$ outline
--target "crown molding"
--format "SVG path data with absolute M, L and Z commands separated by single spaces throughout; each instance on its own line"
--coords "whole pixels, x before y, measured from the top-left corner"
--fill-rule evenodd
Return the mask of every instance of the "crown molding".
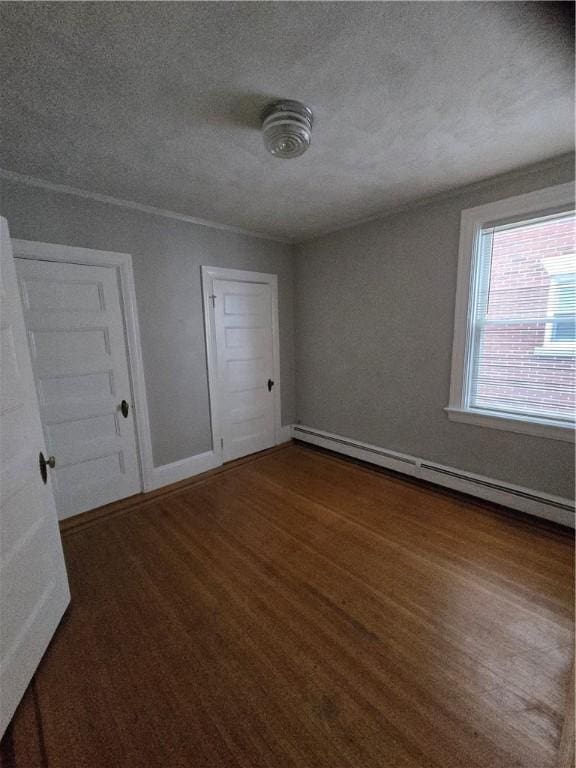
M 571 165 L 574 170 L 575 157 L 574 153 L 568 152 L 531 165 L 525 166 L 469 183 L 413 199 L 370 215 L 333 227 L 328 228 L 312 235 L 299 238 L 294 240 L 294 245 L 303 245 L 345 230 L 386 219 L 390 217 L 433 204 L 450 200 L 468 192 L 479 191 L 501 181 L 510 180 L 519 180 L 546 171 Z
M 112 205 L 210 228 L 265 240 L 297 246 L 307 244 L 339 232 L 382 220 L 406 212 L 452 199 L 468 192 L 478 191 L 502 180 L 518 180 L 546 170 L 563 167 L 569 164 L 574 168 L 574 153 L 565 153 L 546 160 L 477 181 L 414 199 L 388 209 L 384 209 L 367 217 L 360 218 L 307 236 L 288 238 L 277 237 L 263 233 L 220 223 L 144 204 L 45 180 L 35 177 L 0 168 L 0 178 L 30 186 L 70 195 Z
M 294 243 L 291 239 L 276 237 L 267 234 L 192 216 L 133 201 L 113 197 L 105 194 L 94 192 L 63 184 L 56 183 L 35 177 L 0 168 L 0 177 L 16 183 L 91 200 L 102 203 L 163 217 L 218 230 L 226 231 L 250 237 L 287 244 Z

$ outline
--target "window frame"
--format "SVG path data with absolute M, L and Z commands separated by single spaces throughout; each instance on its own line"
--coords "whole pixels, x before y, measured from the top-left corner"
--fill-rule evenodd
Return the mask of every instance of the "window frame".
M 566 183 L 463 210 L 461 216 L 451 375 L 449 404 L 445 409 L 450 420 L 480 426 L 566 441 L 574 443 L 574 426 L 567 423 L 525 414 L 504 413 L 500 415 L 488 410 L 472 409 L 467 406 L 468 371 L 473 343 L 473 325 L 470 321 L 470 311 L 474 304 L 479 281 L 473 279 L 477 272 L 478 245 L 481 231 L 485 228 L 568 210 L 575 206 L 575 189 L 573 183 Z

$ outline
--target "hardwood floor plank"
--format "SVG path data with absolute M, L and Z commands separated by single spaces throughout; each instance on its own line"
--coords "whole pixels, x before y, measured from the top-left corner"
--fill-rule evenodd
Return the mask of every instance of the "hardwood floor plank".
M 43 731 L 34 680 L 26 691 L 13 720 L 10 724 L 0 744 L 0 768 L 18 768 L 23 765 L 29 768 L 47 768 L 47 760 L 43 738 Z
M 321 566 L 315 568 L 315 571 L 322 570 Z M 505 762 L 504 764 L 510 764 L 509 762 Z M 509 737 L 509 735 L 506 735 L 507 740 Z M 301 562 L 299 566 L 300 568 L 301 566 Z M 493 760 L 492 764 L 495 764 Z M 236 488 L 235 490 L 237 490 Z
M 356 620 L 346 616 L 347 620 L 343 627 L 338 627 L 336 633 L 328 633 L 324 632 L 324 626 L 329 625 L 334 617 L 322 615 L 317 618 L 317 625 L 312 624 L 311 633 L 304 632 L 305 636 L 311 635 L 314 639 L 308 650 L 309 654 L 316 655 L 315 647 L 316 639 L 322 637 L 323 645 L 330 645 L 330 659 L 338 659 L 336 666 L 328 670 L 327 684 L 334 686 L 334 681 L 338 679 L 341 668 L 347 664 L 350 668 L 348 673 L 352 679 L 357 679 L 359 674 L 367 678 L 365 682 L 370 685 L 374 682 L 368 678 L 369 668 L 358 668 L 358 630 L 360 629 L 362 638 L 378 642 L 379 638 L 375 634 L 370 632 Z M 431 754 L 434 750 L 433 746 L 437 740 L 437 730 L 438 723 L 436 718 L 434 735 L 429 741 L 426 752 L 427 760 L 422 752 L 419 756 L 417 764 L 430 764 Z M 292 629 L 297 632 L 306 626 L 306 619 L 311 620 L 310 614 L 301 614 L 295 619 L 295 623 Z M 344 649 L 337 641 L 342 639 L 342 630 L 353 630 L 350 639 L 351 649 Z M 389 685 L 386 691 L 377 690 L 377 701 L 381 701 L 383 693 L 389 700 L 393 695 Z M 442 751 L 442 761 L 446 764 L 453 764 L 448 759 L 447 752 Z M 278 616 L 273 613 L 271 625 L 278 625 Z M 402 702 L 397 700 L 394 707 L 394 711 L 402 709 Z M 300 584 L 298 591 L 300 597 L 297 601 L 301 604 L 302 589 L 304 585 Z M 322 600 L 319 608 L 324 609 L 328 604 L 326 600 Z M 288 614 L 287 609 L 283 606 L 281 614 L 285 618 Z M 422 729 L 427 726 L 421 724 L 417 730 L 422 738 Z M 372 652 L 369 667 L 373 667 L 374 657 Z M 367 700 L 366 705 L 370 708 L 371 702 Z M 249 568 L 249 563 L 245 562 L 245 568 Z M 278 601 L 276 594 L 273 604 Z M 356 691 L 355 697 L 358 703 L 358 695 Z M 338 613 L 346 615 L 341 609 Z M 341 679 L 346 685 L 346 678 Z M 418 697 L 422 693 L 417 691 Z M 347 658 L 342 658 L 343 653 Z M 340 614 L 337 618 L 341 619 Z
M 573 647 L 573 536 L 556 528 L 545 528 L 295 445 L 206 478 L 71 526 L 64 540 L 72 591 L 72 606 L 36 674 L 37 705 L 41 716 L 45 754 L 42 759 L 35 745 L 33 698 L 27 694 L 12 725 L 11 768 L 367 768 L 553 768 L 557 757 Z

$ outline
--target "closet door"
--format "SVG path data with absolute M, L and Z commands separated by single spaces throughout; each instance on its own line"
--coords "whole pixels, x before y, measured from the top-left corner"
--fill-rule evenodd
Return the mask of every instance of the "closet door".
M 274 358 L 272 304 L 271 285 L 229 280 L 213 280 L 219 403 L 221 415 L 223 460 L 227 461 L 271 447 L 275 444 Z
M 141 487 L 125 327 L 117 271 L 114 267 L 21 258 L 16 258 L 16 266 L 46 445 L 57 463 L 52 474 L 56 506 L 61 519 L 140 492 Z

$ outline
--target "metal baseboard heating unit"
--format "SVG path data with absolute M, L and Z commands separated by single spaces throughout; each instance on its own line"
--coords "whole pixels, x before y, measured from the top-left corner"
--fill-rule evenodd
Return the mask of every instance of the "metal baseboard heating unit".
M 335 436 L 328 433 L 316 431 L 298 426 L 294 426 L 293 429 L 294 436 L 297 440 L 299 435 L 312 436 L 328 441 L 332 444 L 339 445 L 350 448 L 361 448 L 364 452 L 387 458 L 395 461 L 404 462 L 409 465 L 416 466 L 417 462 L 415 458 L 402 454 L 361 443 L 353 440 Z
M 510 486 L 504 485 L 495 481 L 491 481 L 480 477 L 476 477 L 453 470 L 439 467 L 435 465 L 422 462 L 420 466 L 422 470 L 426 470 L 462 480 L 467 483 L 471 483 L 483 487 L 497 490 L 501 492 L 511 493 L 521 498 L 537 501 L 542 501 L 542 496 L 536 493 L 526 490 L 516 489 L 511 490 Z M 574 514 L 574 506 L 567 503 L 550 498 L 546 503 L 557 508 L 567 510 Z
M 349 438 L 304 426 L 294 425 L 292 430 L 294 439 L 321 447 L 420 479 L 474 496 L 573 528 L 575 527 L 575 516 L 574 503 L 568 499 L 536 491 L 435 463 L 416 457 L 385 449 Z

